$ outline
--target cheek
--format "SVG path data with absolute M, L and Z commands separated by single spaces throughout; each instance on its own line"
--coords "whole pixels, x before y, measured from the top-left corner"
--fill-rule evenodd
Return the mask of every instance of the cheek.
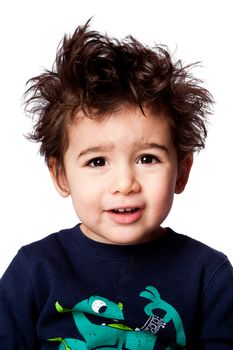
M 78 182 L 72 182 L 70 188 L 70 193 L 75 211 L 76 211 L 76 213 L 79 217 L 83 215 L 83 213 L 87 214 L 89 212 L 87 211 L 94 213 L 94 209 L 97 208 L 97 205 L 102 196 L 101 197 L 101 192 L 100 188 L 96 183 L 95 181 L 89 181 L 87 182 L 82 179 L 81 180 L 80 177 Z
M 175 187 L 176 183 L 175 178 L 168 177 L 164 176 L 159 177 L 157 181 L 153 181 L 147 182 L 146 186 L 147 194 L 148 199 L 157 206 L 161 208 L 162 210 L 166 208 L 170 208 L 172 204 L 175 191 Z
M 151 191 L 151 193 L 156 193 L 161 195 L 162 197 L 170 194 L 174 194 L 175 189 L 176 185 L 176 177 L 173 173 L 167 172 L 161 172 L 157 174 L 156 175 L 156 176 L 149 178 L 148 177 L 144 183 L 144 187 L 148 190 L 146 191 Z

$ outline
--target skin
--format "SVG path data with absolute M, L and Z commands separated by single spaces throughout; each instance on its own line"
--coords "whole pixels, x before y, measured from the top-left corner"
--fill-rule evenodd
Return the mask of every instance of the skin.
M 172 135 L 166 115 L 162 113 L 154 115 L 147 109 L 145 117 L 138 107 L 126 107 L 118 111 L 96 120 L 85 117 L 80 111 L 68 129 L 69 145 L 64 157 L 64 170 L 60 170 L 58 177 L 56 177 L 55 166 L 55 161 L 51 162 L 50 172 L 56 188 L 63 197 L 71 195 L 75 211 L 81 222 L 81 230 L 88 237 L 99 242 L 124 245 L 141 243 L 157 239 L 165 233 L 161 225 L 169 213 L 173 201 L 174 193 L 181 193 L 184 189 L 187 182 L 193 159 L 192 154 L 188 155 L 178 166 L 177 154 L 173 141 Z M 132 210 L 132 213 L 119 213 L 123 210 Z M 113 211 L 118 209 L 118 213 Z

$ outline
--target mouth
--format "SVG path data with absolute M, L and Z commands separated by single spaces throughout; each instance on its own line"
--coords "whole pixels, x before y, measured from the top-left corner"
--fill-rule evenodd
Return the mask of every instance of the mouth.
M 134 213 L 138 211 L 140 209 L 138 208 L 135 207 L 131 208 L 125 208 L 113 209 L 109 211 L 116 214 L 125 214 L 129 215 Z
M 105 326 L 118 329 L 126 331 L 133 331 L 133 329 L 123 324 L 117 323 L 107 324 L 103 323 L 102 326 Z
M 106 323 L 106 318 L 99 316 L 90 314 L 86 314 L 87 317 L 90 323 L 91 323 L 98 326 L 102 326 L 114 328 L 124 330 L 134 330 L 128 326 L 124 324 L 120 323 L 120 321 L 124 320 L 122 317 L 122 320 L 114 319 L 109 319 L 107 320 L 111 323 Z
M 131 224 L 135 223 L 140 219 L 143 214 L 143 210 L 142 208 L 131 206 L 133 207 L 121 207 L 108 210 L 107 212 L 111 220 L 117 224 Z

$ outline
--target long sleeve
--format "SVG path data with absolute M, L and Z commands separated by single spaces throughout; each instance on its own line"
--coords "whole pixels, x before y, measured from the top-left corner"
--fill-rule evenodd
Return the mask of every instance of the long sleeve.
M 213 274 L 205 291 L 203 302 L 203 326 L 201 334 L 201 341 L 203 345 L 203 350 L 232 350 L 233 346 L 233 275 L 232 266 L 227 259 Z
M 10 265 L 3 276 L 0 281 L 0 348 L 10 350 L 16 349 L 21 350 L 25 350 L 36 349 L 35 338 L 36 327 L 35 327 L 38 311 L 38 306 L 36 301 L 31 273 L 29 268 L 22 253 L 20 251 Z

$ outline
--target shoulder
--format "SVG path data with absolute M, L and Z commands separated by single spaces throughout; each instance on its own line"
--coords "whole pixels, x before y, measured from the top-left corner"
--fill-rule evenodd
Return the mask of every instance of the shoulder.
M 58 256 L 62 255 L 63 249 L 68 250 L 70 245 L 69 237 L 76 228 L 76 225 L 74 228 L 64 229 L 57 232 L 52 233 L 39 240 L 23 246 L 19 249 L 18 255 L 24 256 L 22 257 L 32 263 L 36 260 L 39 260 L 48 257 L 48 259 L 54 259 Z
M 232 275 L 232 267 L 230 262 L 227 257 L 224 253 L 213 248 L 197 240 L 186 235 L 175 232 L 169 228 L 168 231 L 170 234 L 170 250 L 172 251 L 171 255 L 173 255 L 174 259 L 178 260 L 185 269 L 189 270 L 192 275 L 198 272 L 199 275 L 210 280 L 215 276 L 225 270 Z
M 233 269 L 229 260 L 225 254 L 201 242 L 183 234 L 179 234 L 169 229 L 170 237 L 170 247 L 172 259 L 174 266 L 175 273 L 179 275 L 185 285 L 185 282 L 193 290 L 198 287 L 202 296 L 211 300 L 215 299 L 214 294 L 219 295 L 225 295 L 224 300 L 227 299 L 232 303 L 233 287 Z
M 167 229 L 170 234 L 172 244 L 174 248 L 175 249 L 182 250 L 184 255 L 185 255 L 189 256 L 198 260 L 208 260 L 211 258 L 213 258 L 220 261 L 224 261 L 228 259 L 227 258 L 226 255 L 222 252 L 218 250 L 217 250 L 212 247 L 189 236 L 184 234 L 178 233 L 169 228 Z

